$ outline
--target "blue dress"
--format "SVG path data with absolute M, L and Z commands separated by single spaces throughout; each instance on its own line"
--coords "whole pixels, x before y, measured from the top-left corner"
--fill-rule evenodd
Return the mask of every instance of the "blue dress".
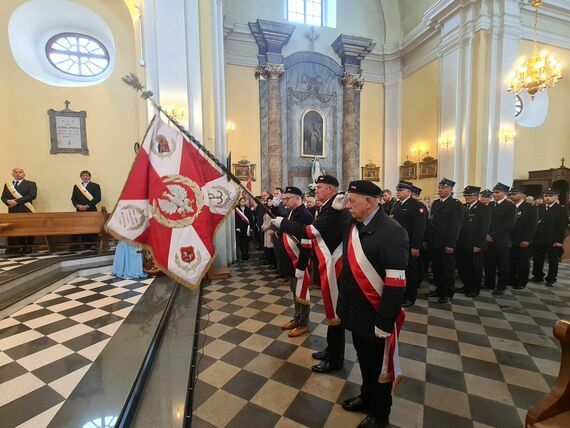
M 143 271 L 143 257 L 136 246 L 130 244 L 125 241 L 119 241 L 119 242 L 116 248 L 113 266 L 113 274 L 118 277 L 125 279 L 143 279 L 148 277 L 148 274 Z

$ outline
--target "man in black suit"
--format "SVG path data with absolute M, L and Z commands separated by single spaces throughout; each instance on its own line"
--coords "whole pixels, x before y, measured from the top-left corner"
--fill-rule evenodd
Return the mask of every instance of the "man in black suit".
M 465 200 L 463 222 L 457 242 L 457 247 L 456 258 L 459 275 L 465 287 L 454 290 L 458 292 L 465 292 L 467 297 L 475 297 L 479 295 L 481 284 L 484 257 L 484 253 L 487 248 L 486 237 L 489 230 L 490 218 L 489 207 L 482 204 L 479 200 L 479 195 L 480 187 L 474 186 L 466 186 L 463 192 Z
M 502 183 L 497 183 L 493 189 L 493 201 L 489 205 L 491 209 L 491 221 L 488 234 L 486 239 L 488 246 L 488 256 L 486 260 L 485 273 L 485 288 L 493 290 L 493 295 L 502 295 L 506 288 L 509 276 L 509 250 L 511 246 L 510 234 L 514 226 L 516 218 L 516 207 L 511 201 L 507 199 L 508 186 Z M 495 281 L 498 272 L 498 282 Z
M 509 273 L 509 284 L 515 289 L 521 289 L 525 288 L 528 282 L 530 267 L 530 257 L 532 240 L 536 230 L 537 224 L 537 211 L 535 207 L 525 201 L 526 196 L 522 190 L 514 187 L 510 189 L 509 197 L 516 206 L 516 219 L 515 224 L 511 232 L 511 243 Z
M 97 205 L 101 200 L 101 190 L 99 185 L 91 181 L 91 173 L 86 170 L 80 172 L 80 183 L 74 185 L 72 192 L 71 201 L 77 212 L 90 212 L 97 211 Z M 74 240 L 93 243 L 97 240 L 97 234 L 84 234 L 77 237 L 74 236 Z
M 382 207 L 384 212 L 389 215 L 391 214 L 395 203 L 396 203 L 396 199 L 392 197 L 392 191 L 388 189 L 384 189 L 383 193 L 382 194 Z
M 563 243 L 568 222 L 567 209 L 559 203 L 559 193 L 557 189 L 549 188 L 543 194 L 545 204 L 538 207 L 538 224 L 534 238 L 533 249 L 533 281 L 540 282 L 544 279 L 547 285 L 551 287 L 556 283 L 558 270 L 559 259 L 563 250 Z M 546 278 L 543 272 L 545 253 L 548 257 L 549 268 Z
M 12 170 L 13 180 L 5 183 L 1 198 L 3 203 L 8 206 L 8 213 L 31 213 L 35 212 L 32 202 L 37 198 L 37 187 L 35 182 L 31 181 L 25 180 L 25 171 L 21 168 L 17 167 Z M 8 239 L 8 254 L 30 253 L 31 249 L 30 245 L 33 244 L 33 237 L 13 237 Z M 23 245 L 23 247 L 17 247 Z
M 297 337 L 308 332 L 308 324 L 309 320 L 310 304 L 299 303 L 295 295 L 297 279 L 304 273 L 306 265 L 300 266 L 300 254 L 296 244 L 287 233 L 279 233 L 278 244 L 275 248 L 278 259 L 278 265 L 279 273 L 287 278 L 288 284 L 292 293 L 295 312 L 292 320 L 281 326 L 282 330 L 289 330 L 288 337 Z M 307 226 L 313 222 L 313 217 L 302 202 L 302 191 L 296 187 L 291 186 L 286 187 L 282 198 L 289 212 L 288 219 Z
M 421 205 L 416 199 L 412 198 L 413 184 L 401 181 L 397 187 L 397 201 L 394 205 L 391 216 L 407 231 L 410 245 L 410 252 L 407 266 L 406 267 L 406 288 L 405 299 L 402 307 L 408 307 L 414 305 L 417 296 L 418 280 L 418 261 L 420 254 L 420 250 L 426 227 L 426 219 L 425 206 Z
M 319 244 L 321 239 L 326 247 L 322 249 L 323 255 L 329 258 L 342 243 L 342 230 L 339 224 L 340 217 L 343 211 L 334 209 L 332 204 L 338 193 L 339 181 L 331 175 L 321 175 L 315 180 L 316 188 L 316 198 L 319 206 L 312 226 L 319 234 L 315 236 L 310 236 L 304 224 L 286 219 L 281 220 L 275 219 L 271 222 L 283 233 L 288 233 L 300 239 L 311 239 L 314 250 Z M 342 369 L 344 361 L 345 341 L 345 329 L 338 321 L 330 320 L 327 330 L 327 346 L 325 350 L 313 353 L 312 357 L 321 362 L 312 366 L 312 370 L 319 373 L 326 373 Z M 326 267 L 320 262 L 319 267 L 319 276 L 327 276 Z M 325 283 L 321 277 L 321 286 Z
M 452 197 L 452 190 L 455 182 L 444 177 L 438 184 L 438 193 L 439 197 L 432 205 L 427 230 L 427 244 L 430 254 L 436 288 L 425 295 L 429 297 L 439 297 L 439 303 L 449 303 L 453 297 L 455 277 L 455 249 L 463 218 L 463 208 L 462 203 Z
M 426 234 L 424 230 L 424 236 L 422 240 L 422 245 L 420 248 L 420 257 L 416 258 L 417 264 L 417 270 L 418 274 L 417 287 L 419 289 L 423 280 L 425 274 L 429 272 L 430 259 L 429 258 L 429 252 L 426 247 L 427 247 L 426 240 Z M 426 230 L 429 219 L 429 210 L 424 203 L 420 200 L 420 196 L 422 192 L 422 189 L 412 184 L 412 197 L 417 201 L 419 206 L 423 209 L 425 220 L 426 226 Z

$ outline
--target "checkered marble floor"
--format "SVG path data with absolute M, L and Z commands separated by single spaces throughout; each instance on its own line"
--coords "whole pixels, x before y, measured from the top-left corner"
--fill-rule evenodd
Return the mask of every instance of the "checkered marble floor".
M 77 255 L 85 255 L 94 254 L 95 252 L 91 250 L 86 250 L 82 251 L 77 251 L 73 252 L 69 251 L 65 251 L 50 253 L 46 251 L 44 252 L 39 252 L 27 255 L 16 256 L 0 255 L 0 273 L 8 271 L 34 262 L 40 260 L 54 258 Z
M 0 427 L 20 426 L 34 428 L 45 427 L 54 416 L 150 284 L 153 278 L 141 281 L 124 280 L 108 274 L 97 273 L 89 276 L 76 278 L 28 306 L 0 321 Z
M 522 427 L 527 409 L 549 392 L 558 373 L 560 361 L 559 346 L 551 331 L 556 319 L 570 319 L 570 264 L 561 264 L 558 286 L 549 289 L 543 284 L 530 283 L 527 289 L 509 291 L 497 299 L 487 290 L 473 300 L 457 293 L 452 305 L 443 305 L 425 298 L 427 287 L 425 281 L 416 305 L 408 310 L 400 340 L 400 351 L 403 381 L 396 389 L 391 418 L 392 427 Z M 359 394 L 361 379 L 355 352 L 348 332 L 344 370 L 330 374 L 311 373 L 312 351 L 325 349 L 326 327 L 323 322 L 323 308 L 319 293 L 312 290 L 314 304 L 311 309 L 310 335 L 292 339 L 278 328 L 292 316 L 290 292 L 284 283 L 255 261 L 232 266 L 232 278 L 205 284 L 203 295 L 198 374 L 194 396 L 193 427 L 300 427 L 356 427 L 365 415 L 345 412 L 340 405 L 342 400 Z

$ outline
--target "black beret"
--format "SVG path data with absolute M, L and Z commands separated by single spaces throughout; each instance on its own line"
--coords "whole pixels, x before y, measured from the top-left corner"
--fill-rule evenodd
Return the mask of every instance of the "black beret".
M 521 188 L 516 187 L 512 186 L 514 187 L 511 187 L 508 193 L 509 195 L 518 194 L 520 193 L 525 194 L 525 190 L 524 192 Z
M 559 194 L 559 190 L 554 188 L 549 188 L 543 192 L 543 195 L 548 196 L 558 196 Z
M 481 196 L 489 198 L 492 196 L 492 191 L 488 189 L 486 189 L 480 192 L 480 194 Z
M 455 183 L 455 182 L 446 178 L 442 178 L 440 182 L 439 181 L 439 185 L 443 185 L 448 186 L 452 188 L 454 187 Z
M 409 182 L 404 181 L 400 181 L 396 188 L 398 190 L 403 189 L 407 189 L 411 191 L 413 190 L 413 184 Z
M 382 191 L 380 187 L 373 183 L 369 181 L 363 180 L 356 180 L 351 182 L 350 181 L 347 192 L 354 193 L 366 196 L 377 197 L 382 197 Z
M 471 196 L 479 194 L 481 187 L 473 186 L 469 185 L 464 188 L 463 195 L 466 196 Z
M 498 182 L 493 188 L 493 191 L 498 191 L 507 193 L 509 190 L 509 186 L 506 185 L 502 183 Z
M 322 183 L 331 185 L 337 187 L 339 186 L 339 183 L 337 179 L 330 175 L 327 174 L 319 176 L 315 181 L 315 184 Z
M 298 188 L 293 186 L 289 186 L 287 187 L 286 187 L 283 193 L 287 193 L 299 196 L 303 196 L 303 192 Z
M 412 193 L 417 194 L 419 197 L 420 193 L 421 195 L 422 189 L 416 186 L 412 186 Z

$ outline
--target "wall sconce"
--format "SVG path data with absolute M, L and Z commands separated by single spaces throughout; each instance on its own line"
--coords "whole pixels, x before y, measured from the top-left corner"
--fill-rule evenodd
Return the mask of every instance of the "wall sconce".
M 452 133 L 445 133 L 440 136 L 439 143 L 442 149 L 448 150 L 449 148 L 454 146 L 455 140 L 455 135 Z
M 236 129 L 236 124 L 231 121 L 227 121 L 226 126 L 226 134 L 230 134 L 233 133 Z
M 163 108 L 163 109 L 167 114 L 174 118 L 178 121 L 182 120 L 185 116 L 185 109 L 184 107 L 168 105 Z
M 411 149 L 412 156 L 418 160 L 420 160 L 423 156 L 427 154 L 428 148 L 428 144 L 419 143 L 412 146 Z
M 146 63 L 144 55 L 144 37 L 143 6 L 140 1 L 134 1 L 133 7 L 138 10 L 138 26 L 140 38 L 139 45 L 139 65 L 144 67 Z
M 499 142 L 507 144 L 508 143 L 512 144 L 514 141 L 516 136 L 516 132 L 511 128 L 501 128 L 499 132 Z

